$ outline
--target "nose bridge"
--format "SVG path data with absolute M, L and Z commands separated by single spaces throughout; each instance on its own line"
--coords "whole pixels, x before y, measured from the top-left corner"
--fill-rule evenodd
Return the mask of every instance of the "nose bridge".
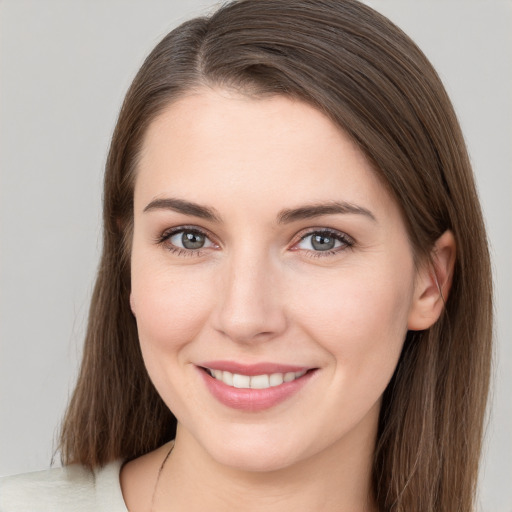
M 280 297 L 278 272 L 269 252 L 264 250 L 245 247 L 233 252 L 227 259 L 221 275 L 220 294 L 215 317 L 216 329 L 233 340 L 239 342 L 251 342 L 272 338 L 278 335 L 285 329 L 286 323 L 285 310 Z

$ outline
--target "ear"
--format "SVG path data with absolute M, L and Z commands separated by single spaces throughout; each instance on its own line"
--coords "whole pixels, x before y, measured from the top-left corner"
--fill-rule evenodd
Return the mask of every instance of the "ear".
M 135 309 L 135 302 L 133 298 L 133 294 L 134 293 L 130 292 L 130 299 L 129 297 L 130 303 L 130 308 L 135 318 L 136 316 Z
M 447 230 L 437 240 L 432 250 L 431 257 L 431 262 L 422 266 L 417 274 L 413 302 L 408 319 L 408 330 L 422 330 L 427 329 L 433 325 L 441 315 L 451 287 L 456 256 L 456 243 L 452 232 Z

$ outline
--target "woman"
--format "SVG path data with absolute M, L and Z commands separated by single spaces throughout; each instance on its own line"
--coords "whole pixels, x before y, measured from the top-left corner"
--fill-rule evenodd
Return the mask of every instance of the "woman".
M 239 505 L 242 495 L 244 510 L 472 510 L 489 376 L 491 327 L 491 284 L 485 233 L 466 150 L 453 110 L 436 73 L 416 46 L 389 21 L 356 1 L 247 0 L 226 5 L 210 17 L 191 20 L 169 34 L 148 57 L 127 94 L 112 141 L 105 177 L 103 255 L 92 303 L 81 372 L 62 430 L 61 449 L 65 469 L 8 479 L 0 487 L 0 509 L 64 510 L 71 499 L 75 510 L 199 510 L 227 510 Z

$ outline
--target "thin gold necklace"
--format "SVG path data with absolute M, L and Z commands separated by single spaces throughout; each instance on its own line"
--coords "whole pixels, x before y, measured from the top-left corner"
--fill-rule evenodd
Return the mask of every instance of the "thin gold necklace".
M 151 500 L 151 507 L 149 511 L 154 512 L 154 505 L 159 482 L 161 474 L 168 459 L 174 447 L 174 441 L 172 441 L 171 444 L 170 450 L 169 450 L 160 466 L 157 477 L 154 487 Z

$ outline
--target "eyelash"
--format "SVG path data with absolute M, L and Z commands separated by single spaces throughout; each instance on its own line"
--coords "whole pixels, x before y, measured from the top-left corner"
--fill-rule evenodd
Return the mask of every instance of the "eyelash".
M 201 235 L 210 240 L 212 239 L 212 236 L 207 232 L 194 226 L 180 226 L 169 230 L 164 231 L 161 236 L 158 237 L 156 241 L 157 245 L 163 245 L 170 252 L 179 256 L 183 256 L 187 257 L 194 256 L 199 257 L 204 255 L 204 248 L 196 249 L 189 249 L 178 247 L 170 243 L 169 240 L 175 235 L 183 232 Z
M 327 228 L 316 229 L 310 230 L 300 235 L 299 240 L 293 244 L 294 247 L 311 236 L 318 235 L 333 238 L 343 245 L 334 249 L 322 251 L 305 250 L 308 257 L 317 258 L 333 256 L 341 252 L 354 246 L 355 242 L 353 238 L 342 232 Z M 156 239 L 157 245 L 165 245 L 166 249 L 177 256 L 195 256 L 199 257 L 204 255 L 204 248 L 194 249 L 189 249 L 178 247 L 168 242 L 173 236 L 184 232 L 201 235 L 212 241 L 212 237 L 207 231 L 191 226 L 180 226 L 166 231 Z M 301 250 L 299 249 L 291 249 L 294 250 Z
M 345 233 L 335 230 L 327 228 L 322 228 L 320 229 L 316 229 L 310 230 L 300 236 L 300 240 L 293 245 L 295 246 L 306 239 L 311 236 L 318 235 L 332 238 L 341 243 L 341 247 L 334 248 L 329 250 L 319 251 L 307 250 L 308 257 L 316 258 L 327 257 L 336 255 L 344 250 L 352 248 L 355 244 L 354 239 Z

